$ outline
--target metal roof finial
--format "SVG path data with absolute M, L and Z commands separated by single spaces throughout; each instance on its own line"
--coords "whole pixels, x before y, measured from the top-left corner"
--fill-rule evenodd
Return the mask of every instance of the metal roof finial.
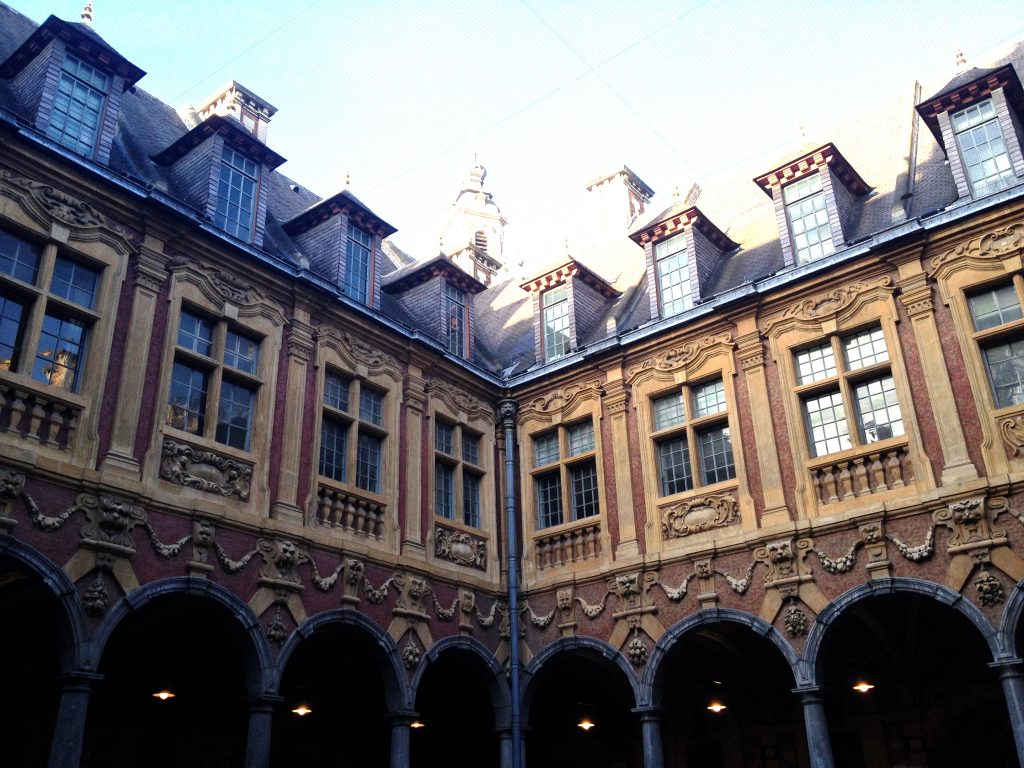
M 84 26 L 91 27 L 93 19 L 93 5 L 91 0 L 86 0 L 81 15 L 81 22 Z

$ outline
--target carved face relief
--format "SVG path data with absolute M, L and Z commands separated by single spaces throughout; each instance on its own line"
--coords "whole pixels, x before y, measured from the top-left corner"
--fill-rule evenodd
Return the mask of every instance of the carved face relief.
M 573 605 L 573 589 L 570 587 L 558 589 L 556 595 L 556 603 L 559 610 L 563 613 L 567 613 L 571 612 Z
M 19 496 L 24 489 L 25 475 L 20 473 L 7 470 L 2 470 L 0 473 L 0 498 L 7 499 L 13 498 Z
M 469 590 L 460 589 L 458 595 L 460 608 L 464 613 L 468 614 L 473 612 L 475 608 L 475 594 Z
M 419 577 L 411 577 L 408 594 L 413 601 L 417 601 L 421 599 L 425 590 L 425 583 L 423 579 Z
M 213 542 L 215 530 L 213 524 L 208 521 L 196 520 L 193 527 L 193 542 L 195 547 L 200 548 L 207 548 L 211 546 Z
M 768 544 L 767 549 L 768 555 L 771 562 L 777 564 L 782 564 L 792 562 L 793 558 L 792 547 L 790 541 L 781 541 Z

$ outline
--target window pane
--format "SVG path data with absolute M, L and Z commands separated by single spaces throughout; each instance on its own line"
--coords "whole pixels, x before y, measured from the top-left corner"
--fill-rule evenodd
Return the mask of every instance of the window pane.
M 1015 340 L 1010 342 L 991 346 L 984 349 L 985 362 L 997 407 L 1001 408 L 1024 402 L 1024 340 Z
M 360 432 L 358 439 L 356 483 L 357 487 L 376 493 L 380 492 L 381 441 L 378 437 Z
M 454 428 L 452 425 L 439 421 L 435 425 L 435 449 L 452 456 L 454 452 L 453 446 L 454 442 Z
M 454 519 L 454 468 L 438 461 L 435 465 L 435 514 L 448 519 Z
M 829 378 L 837 374 L 836 364 L 831 344 L 824 344 L 796 353 L 797 373 L 797 379 L 799 384 L 817 381 Z
M 557 433 L 550 433 L 534 438 L 535 458 L 535 466 L 542 466 L 559 460 L 559 450 Z
M 700 417 L 726 411 L 726 404 L 723 381 L 719 379 L 694 388 L 694 403 L 696 416 Z
M 349 381 L 336 374 L 328 372 L 325 377 L 325 381 L 324 400 L 325 404 L 341 411 L 348 412 L 349 392 Z
M 692 475 L 686 438 L 677 438 L 659 443 L 658 448 L 662 495 L 670 495 L 688 490 L 692 487 Z
M 881 378 L 861 383 L 856 387 L 855 394 L 860 425 L 860 433 L 865 444 L 904 434 L 904 426 L 892 376 Z
M 705 431 L 699 434 L 698 442 L 705 485 L 735 478 L 735 470 L 729 428 L 723 427 Z
M 965 172 L 975 196 L 985 195 L 1002 189 L 1015 182 L 1015 177 L 991 99 L 971 106 L 953 115 L 952 121 Z
M 592 461 L 585 464 L 573 467 L 570 472 L 572 487 L 572 519 L 577 520 L 595 515 L 599 512 L 596 465 Z
M 476 465 L 480 465 L 480 438 L 463 430 L 462 435 L 462 457 L 464 461 Z
M 213 323 L 183 310 L 180 315 L 177 345 L 181 347 L 206 356 L 210 356 L 212 349 Z
M 247 373 L 256 374 L 258 365 L 259 341 L 238 332 L 228 330 L 226 335 L 224 359 L 225 364 Z
M 537 504 L 539 519 L 539 527 L 544 528 L 561 524 L 562 518 L 561 485 L 558 473 L 547 475 L 536 478 Z
M 166 418 L 167 425 L 194 434 L 203 434 L 204 429 L 207 386 L 207 373 L 177 361 L 174 364 Z
M 800 262 L 806 262 L 832 254 L 834 250 L 831 238 L 831 230 L 819 172 L 786 186 L 782 191 L 796 259 Z
M 685 417 L 682 392 L 676 392 L 653 400 L 654 425 L 655 431 L 684 423 Z
M 258 167 L 255 163 L 228 146 L 223 146 L 214 219 L 214 223 L 229 234 L 247 242 L 251 240 L 255 207 Z
M 685 235 L 677 235 L 655 245 L 655 256 L 658 287 L 662 316 L 669 317 L 692 307 L 692 300 L 687 253 L 685 249 Z
M 342 288 L 344 294 L 357 301 L 366 303 L 368 296 L 368 288 L 372 248 L 372 238 L 370 234 L 355 227 L 350 227 L 350 233 L 347 247 L 345 271 Z
M 383 393 L 377 391 L 363 386 L 360 392 L 360 419 L 369 423 L 374 424 L 379 426 L 383 424 L 383 402 L 384 398 Z
M 243 450 L 249 449 L 254 391 L 248 387 L 225 380 L 221 384 L 220 400 L 218 405 L 216 434 L 215 439 L 219 442 Z
M 849 435 L 844 405 L 840 393 L 837 391 L 804 400 L 805 408 L 813 456 L 821 456 L 847 449 L 852 445 Z
M 846 337 L 842 341 L 844 357 L 849 370 L 856 370 L 885 361 L 889 359 L 883 332 L 881 328 L 874 328 Z
M 982 331 L 1006 323 L 1021 319 L 1022 315 L 1021 308 L 1014 285 L 1010 284 L 997 287 L 969 297 L 969 304 L 976 331 Z
M 326 417 L 322 419 L 320 461 L 319 474 L 340 482 L 346 482 L 347 439 L 348 433 L 348 426 L 338 421 Z
M 74 303 L 91 309 L 94 305 L 99 277 L 99 271 L 57 255 L 54 265 L 51 283 L 51 292 Z
M 566 286 L 561 286 L 548 291 L 542 295 L 544 327 L 544 342 L 545 360 L 550 361 L 569 353 L 571 347 L 570 330 L 568 311 L 568 294 Z
M 27 283 L 34 284 L 36 280 L 40 255 L 40 249 L 34 245 L 4 231 L 0 231 L 0 273 L 6 274 Z
M 79 368 L 82 362 L 87 333 L 85 325 L 79 320 L 46 314 L 43 321 L 33 374 L 33 378 L 68 391 L 77 391 Z
M 25 312 L 25 305 L 8 297 L 0 295 L 0 370 L 15 370 L 20 358 Z
M 447 349 L 452 355 L 465 356 L 466 309 L 464 293 L 446 280 L 445 285 L 444 307 L 446 322 Z
M 475 527 L 480 527 L 480 477 L 464 471 L 463 476 L 463 522 L 467 525 Z
M 66 54 L 46 133 L 49 138 L 73 151 L 86 156 L 91 155 L 94 150 L 105 102 L 106 93 L 109 89 L 109 77 L 70 54 Z
M 575 456 L 595 450 L 595 441 L 593 423 L 588 421 L 573 425 L 568 428 L 569 456 Z

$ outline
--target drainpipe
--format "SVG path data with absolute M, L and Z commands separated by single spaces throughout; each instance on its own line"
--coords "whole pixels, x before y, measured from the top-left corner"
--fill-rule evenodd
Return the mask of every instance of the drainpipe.
M 514 455 L 514 441 L 515 421 L 518 408 L 516 401 L 505 398 L 498 403 L 504 428 L 506 527 L 508 574 L 507 579 L 508 590 L 511 708 L 512 768 L 522 768 L 522 732 L 520 698 L 520 660 L 518 590 L 519 559 L 518 555 Z

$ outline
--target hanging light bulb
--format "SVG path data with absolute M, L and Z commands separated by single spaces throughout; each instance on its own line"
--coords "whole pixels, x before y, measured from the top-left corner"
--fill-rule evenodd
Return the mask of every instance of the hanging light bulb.
M 587 717 L 585 715 L 576 726 L 588 732 L 591 729 L 595 727 L 595 723 Z
M 864 694 L 869 692 L 876 687 L 867 681 L 861 680 L 852 686 L 853 690 L 857 691 Z
M 410 724 L 410 728 L 415 729 L 419 729 L 425 727 L 425 723 L 419 720 L 415 720 Z
M 159 691 L 152 694 L 153 697 L 163 701 L 176 697 L 174 693 L 168 690 L 164 689 Z
M 716 714 L 720 713 L 728 707 L 718 700 L 714 700 L 707 706 L 707 710 L 708 710 Z

